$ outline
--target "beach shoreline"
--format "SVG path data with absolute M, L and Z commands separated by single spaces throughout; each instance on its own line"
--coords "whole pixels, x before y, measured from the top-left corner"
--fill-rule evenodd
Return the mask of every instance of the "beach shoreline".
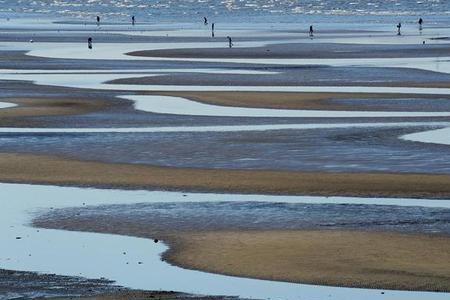
M 197 227 L 196 222 L 181 214 L 176 220 L 165 219 L 164 215 L 152 217 L 149 213 L 147 222 L 142 220 L 143 211 L 130 212 L 124 220 L 122 214 L 116 215 L 114 210 L 129 209 L 129 207 L 120 205 L 115 207 L 87 207 L 82 211 L 69 209 L 39 216 L 33 220 L 33 226 L 40 228 L 87 232 L 114 234 L 160 240 L 168 245 L 168 250 L 162 254 L 162 259 L 172 265 L 186 269 L 247 278 L 326 286 L 413 291 L 449 292 L 450 288 L 448 284 L 450 275 L 448 263 L 449 258 L 446 250 L 450 245 L 450 238 L 445 234 L 395 232 L 381 229 L 375 230 L 358 229 L 352 230 L 313 227 L 309 229 L 264 229 L 263 225 L 250 229 L 245 224 L 217 221 L 219 227 L 215 228 L 211 221 L 203 228 Z M 97 210 L 109 210 L 108 219 Z M 168 226 L 157 225 L 158 222 L 164 222 Z M 89 217 L 89 210 L 96 218 Z M 257 210 L 247 212 L 258 214 Z

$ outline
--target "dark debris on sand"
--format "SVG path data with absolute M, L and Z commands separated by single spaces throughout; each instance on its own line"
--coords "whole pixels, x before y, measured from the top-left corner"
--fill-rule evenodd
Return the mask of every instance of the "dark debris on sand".
M 79 277 L 60 276 L 52 274 L 40 274 L 29 272 L 23 272 L 0 269 L 0 300 L 11 299 L 32 299 L 40 297 L 79 296 L 77 295 L 94 295 L 121 291 L 123 288 L 113 285 L 112 281 L 101 279 L 90 280 Z
M 91 299 L 103 300 L 130 299 L 138 300 L 143 299 L 178 300 L 184 299 L 193 300 L 236 300 L 239 298 L 233 297 L 211 296 L 204 296 L 184 294 L 171 291 L 139 291 L 131 290 L 115 285 L 113 281 L 102 279 L 87 279 L 80 277 L 61 276 L 52 274 L 41 274 L 30 272 L 25 272 L 0 269 L 0 300 L 25 299 L 51 299 L 55 300 L 72 299 L 86 300 Z

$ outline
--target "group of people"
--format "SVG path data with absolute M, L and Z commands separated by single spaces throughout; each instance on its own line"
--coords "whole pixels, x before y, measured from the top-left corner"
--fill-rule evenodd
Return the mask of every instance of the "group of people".
M 98 14 L 96 17 L 96 22 L 97 26 L 100 26 L 101 20 L 100 16 Z M 136 23 L 136 18 L 133 14 L 133 16 L 131 16 L 131 24 L 134 26 Z
M 419 18 L 418 22 L 419 26 L 419 31 L 421 32 L 423 29 L 423 22 L 424 22 L 422 18 Z M 397 27 L 397 35 L 401 35 L 401 30 L 402 26 L 401 22 L 399 22 L 396 27 Z M 312 38 L 313 38 L 314 34 L 314 30 L 312 24 L 309 29 L 309 37 Z
M 314 36 L 314 30 L 313 25 L 310 25 L 309 30 L 309 37 L 312 39 Z M 93 45 L 93 41 L 92 37 L 88 37 L 88 49 L 92 49 Z M 397 27 L 397 35 L 401 36 L 401 30 L 402 26 L 401 22 L 399 22 L 396 27 Z M 424 22 L 422 18 L 419 18 L 418 22 L 419 26 L 420 33 L 423 29 L 423 22 Z M 215 37 L 215 23 L 211 23 L 211 33 L 212 37 Z M 233 48 L 233 42 L 231 37 L 227 36 L 228 44 L 229 48 Z M 131 18 L 131 23 L 134 27 L 136 23 L 136 19 L 134 15 Z M 100 26 L 101 19 L 100 16 L 96 16 L 97 25 Z M 208 21 L 207 17 L 204 17 L 203 22 L 206 27 L 208 25 Z
M 227 36 L 228 43 L 228 47 L 231 48 L 232 48 L 234 44 L 233 43 L 232 38 L 229 36 Z M 211 34 L 214 39 L 215 36 L 215 23 L 212 23 L 211 26 Z M 204 25 L 206 26 L 208 25 L 208 21 L 207 17 L 204 17 Z
M 214 39 L 215 35 L 215 23 L 212 23 L 211 26 L 211 35 Z M 207 17 L 204 17 L 204 25 L 206 26 L 208 25 L 208 21 Z
M 419 31 L 422 32 L 423 28 L 423 24 L 424 20 L 421 18 L 420 17 L 417 23 L 419 24 Z M 401 35 L 401 30 L 402 26 L 401 22 L 399 22 L 396 27 L 397 27 L 397 35 Z
M 88 49 L 92 49 L 93 47 L 93 39 L 94 38 L 90 37 L 88 39 Z M 101 22 L 101 18 L 98 14 L 96 17 L 96 22 L 97 26 L 100 26 Z M 132 26 L 135 26 L 136 22 L 136 18 L 133 14 L 133 16 L 131 16 L 131 22 Z
M 215 23 L 211 23 L 211 35 L 214 39 L 215 35 Z M 227 36 L 228 44 L 229 48 L 232 48 L 233 46 L 233 42 L 231 37 L 229 36 Z M 204 17 L 204 25 L 206 26 L 208 25 L 208 21 L 207 17 Z
M 424 22 L 422 18 L 419 18 L 418 22 L 419 26 L 419 31 L 421 32 L 423 29 L 423 22 Z M 401 30 L 402 26 L 401 22 L 399 22 L 396 27 L 397 27 L 397 35 L 401 35 Z M 314 35 L 314 30 L 312 24 L 309 29 L 309 35 L 312 39 Z

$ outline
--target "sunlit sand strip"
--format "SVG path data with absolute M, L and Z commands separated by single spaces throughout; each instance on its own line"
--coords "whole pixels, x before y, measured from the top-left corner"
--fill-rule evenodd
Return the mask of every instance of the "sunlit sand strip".
M 0 133 L 86 133 L 159 133 L 182 132 L 230 132 L 253 131 L 289 130 L 327 129 L 340 128 L 359 128 L 406 127 L 429 126 L 440 126 L 445 127 L 450 126 L 450 122 L 400 122 L 384 123 L 346 123 L 342 124 L 338 123 L 334 124 L 280 124 L 258 125 L 236 125 L 214 126 L 194 126 L 172 127 L 140 127 L 118 128 L 22 128 L 0 127 Z
M 31 217 L 30 213 L 58 208 L 88 205 L 163 202 L 255 201 L 301 203 L 381 203 L 389 205 L 419 205 L 443 207 L 450 207 L 449 200 L 380 199 L 368 199 L 333 197 L 328 198 L 320 197 L 202 194 L 162 192 L 105 190 L 7 184 L 0 184 L 0 189 L 6 197 L 1 197 L 2 215 L 0 222 L 0 239 L 2 246 L 0 261 L 1 268 L 52 273 L 93 278 L 103 277 L 117 281 L 117 284 L 132 288 L 152 290 L 172 290 L 197 294 L 220 295 L 237 295 L 245 298 L 274 299 L 296 299 L 300 296 L 310 299 L 391 299 L 446 299 L 449 294 L 441 293 L 397 291 L 387 291 L 383 294 L 378 290 L 316 286 L 232 277 L 188 270 L 172 266 L 160 260 L 160 254 L 168 249 L 161 243 L 155 244 L 149 240 L 124 236 L 47 230 L 28 227 Z M 73 260 L 79 256 L 81 260 Z
M 193 101 L 179 97 L 152 95 L 131 95 L 121 97 L 135 101 L 135 109 L 153 113 L 168 114 L 206 116 L 215 116 L 252 117 L 264 117 L 323 118 L 352 118 L 375 117 L 427 117 L 450 116 L 450 112 L 400 112 L 378 111 L 338 111 L 316 110 L 295 110 L 279 109 L 247 108 L 222 106 L 206 104 Z
M 401 139 L 408 141 L 427 143 L 435 144 L 450 145 L 450 128 L 443 128 L 441 129 L 431 130 L 427 131 L 410 134 L 401 136 Z
M 0 109 L 9 108 L 17 106 L 17 105 L 12 103 L 0 102 Z

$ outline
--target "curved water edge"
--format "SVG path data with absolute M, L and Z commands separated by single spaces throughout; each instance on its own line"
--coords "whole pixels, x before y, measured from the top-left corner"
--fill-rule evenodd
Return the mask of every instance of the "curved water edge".
M 251 201 L 305 203 L 349 203 L 439 207 L 450 208 L 450 200 L 379 199 L 331 197 L 304 197 L 245 195 L 187 194 L 163 192 L 106 190 L 7 184 L 0 184 L 0 189 L 5 197 L 1 197 L 2 213 L 0 220 L 1 268 L 95 278 L 103 277 L 116 280 L 118 284 L 133 288 L 155 290 L 174 290 L 191 293 L 217 295 L 237 295 L 245 298 L 306 299 L 310 300 L 335 299 L 448 299 L 448 293 L 388 291 L 382 296 L 380 290 L 356 289 L 306 285 L 232 277 L 182 269 L 168 264 L 160 260 L 160 255 L 168 248 L 161 243 L 155 244 L 150 240 L 123 236 L 38 229 L 27 226 L 33 215 L 56 208 L 89 205 L 143 203 L 148 202 Z M 450 95 L 450 89 L 355 87 L 227 87 L 124 85 L 107 84 L 103 82 L 116 79 L 162 75 L 169 72 L 190 72 L 220 74 L 273 74 L 265 71 L 210 69 L 150 69 L 146 70 L 99 70 L 57 71 L 0 70 L 0 79 L 31 80 L 37 84 L 107 90 L 142 91 L 259 91 L 392 93 L 437 94 Z M 29 55 L 52 58 L 142 60 L 243 63 L 283 65 L 308 65 L 397 67 L 414 68 L 439 72 L 450 73 L 450 57 L 406 59 L 331 59 L 319 60 L 275 59 L 271 60 L 151 58 L 133 57 L 124 54 L 131 51 L 159 49 L 224 47 L 224 42 L 204 43 L 114 44 L 95 44 L 94 50 L 88 53 L 84 43 L 0 43 L 1 50 L 27 50 Z M 309 124 L 177 127 L 122 128 L 0 128 L 2 133 L 155 132 L 170 132 L 189 131 L 196 132 L 273 130 L 358 127 L 433 126 L 450 126 L 449 122 L 402 122 L 404 123 Z M 413 116 L 450 116 L 450 112 L 334 112 L 320 111 L 282 111 L 223 107 L 203 104 L 179 98 L 184 113 L 189 112 L 204 115 L 274 116 L 285 117 L 289 115 L 325 117 L 331 113 L 349 117 L 347 113 L 377 114 L 381 117 L 387 117 L 382 113 Z M 335 37 L 327 36 L 319 42 L 384 43 L 399 43 L 399 38 L 378 36 L 373 39 L 366 37 Z M 163 110 L 167 113 L 180 113 L 179 107 L 159 106 L 166 98 L 158 98 L 159 104 L 155 107 L 155 98 L 127 98 L 136 102 L 136 108 L 146 111 Z M 305 39 L 295 39 L 254 42 L 237 42 L 236 47 L 254 47 L 283 42 L 315 42 Z M 423 37 L 407 37 L 400 42 L 415 44 Z M 448 128 L 439 130 L 448 134 Z M 82 261 L 72 258 L 83 257 Z
M 2 109 L 16 107 L 17 105 L 13 103 L 1 102 L 0 103 L 0 109 Z
M 97 72 L 84 74 L 73 72 L 66 74 L 62 72 L 56 73 L 52 71 L 41 74 L 20 70 L 4 69 L 0 71 L 0 80 L 6 80 L 31 81 L 35 84 L 76 88 L 105 90 L 128 91 L 167 92 L 175 91 L 194 92 L 281 92 L 326 93 L 356 93 L 363 94 L 367 93 L 384 94 L 404 94 L 427 95 L 450 95 L 450 88 L 431 88 L 409 87 L 389 87 L 367 86 L 210 86 L 188 85 L 148 85 L 126 84 L 110 84 L 109 81 L 131 78 L 140 78 L 152 76 L 160 76 L 170 72 L 170 69 L 160 69 L 147 73 L 124 73 L 113 71 L 106 73 Z M 187 69 L 187 72 L 204 72 L 203 69 Z M 235 70 L 233 74 L 245 74 L 245 71 Z
M 239 296 L 244 298 L 267 299 L 296 299 L 303 298 L 311 300 L 318 299 L 406 299 L 447 299 L 448 293 L 396 291 L 386 291 L 383 296 L 380 290 L 346 288 L 298 284 L 233 277 L 182 269 L 168 264 L 160 260 L 160 254 L 168 249 L 162 243 L 154 244 L 151 240 L 124 236 L 39 229 L 27 226 L 33 215 L 59 208 L 109 204 L 123 204 L 161 202 L 207 202 L 240 201 L 302 203 L 340 203 L 438 207 L 450 208 L 450 200 L 391 199 L 331 197 L 275 196 L 252 195 L 202 194 L 153 191 L 128 191 L 13 184 L 0 184 L 1 193 L 10 197 L 1 197 L 2 213 L 0 223 L 2 251 L 0 259 L 0 268 L 51 273 L 63 275 L 97 278 L 103 277 L 114 280 L 119 284 L 131 288 L 153 290 L 171 290 L 198 294 Z M 82 257 L 82 261 L 72 259 L 75 257 Z
M 133 127 L 93 128 L 40 128 L 0 127 L 0 133 L 15 133 L 19 134 L 36 133 L 64 133 L 68 134 L 73 133 L 143 133 L 198 132 L 233 132 L 256 131 L 296 130 L 327 129 L 352 128 L 384 128 L 407 127 L 416 127 L 429 126 L 446 127 L 450 126 L 450 122 L 398 122 L 384 123 L 360 123 L 310 124 L 279 124 L 257 125 L 234 125 L 212 126 L 193 126 L 171 127 Z
M 404 135 L 400 137 L 402 139 L 408 141 L 435 144 L 446 145 L 450 145 L 450 128 L 442 128 L 440 129 L 432 130 L 421 132 Z
M 425 70 L 444 73 L 450 73 L 450 57 L 387 58 L 323 59 L 270 59 L 264 58 L 256 59 L 242 58 L 201 58 L 145 57 L 127 55 L 127 53 L 138 51 L 184 49 L 194 49 L 198 48 L 207 49 L 222 48 L 226 47 L 226 42 L 194 42 L 182 43 L 178 42 L 164 43 L 134 43 L 130 44 L 120 43 L 97 43 L 91 52 L 87 50 L 84 43 L 64 43 L 58 44 L 46 42 L 40 43 L 29 43 L 19 42 L 7 43 L 1 42 L 0 46 L 5 50 L 12 50 L 27 51 L 27 55 L 36 57 L 69 59 L 132 60 L 175 61 L 231 63 L 261 64 L 270 65 L 325 65 L 337 67 L 354 66 L 377 67 L 399 67 Z M 235 48 L 262 47 L 273 44 L 308 43 L 340 43 L 363 44 L 421 44 L 425 40 L 429 43 L 447 44 L 449 41 L 438 39 L 431 39 L 433 35 L 425 37 L 421 35 L 396 37 L 395 35 L 376 35 L 370 37 L 357 35 L 334 37 L 327 36 L 323 39 L 313 40 L 302 38 L 294 38 L 299 34 L 292 34 L 290 39 L 251 41 L 240 41 L 235 43 Z M 184 30 L 178 30 L 181 36 L 186 36 Z M 437 29 L 436 36 L 443 34 Z M 125 32 L 122 34 L 133 34 Z
M 445 73 L 450 73 L 450 57 L 385 58 L 375 58 L 329 59 L 271 59 L 263 58 L 257 59 L 241 58 L 200 58 L 144 57 L 127 55 L 127 53 L 138 51 L 159 50 L 207 48 L 224 48 L 224 42 L 198 42 L 196 43 L 167 43 L 141 44 L 137 43 L 133 44 L 107 43 L 96 44 L 94 51 L 87 52 L 84 46 L 78 43 L 65 43 L 61 45 L 56 45 L 53 43 L 44 43 L 29 45 L 25 43 L 6 44 L 7 48 L 16 49 L 20 49 L 28 51 L 27 55 L 31 56 L 49 58 L 72 59 L 92 59 L 115 60 L 138 60 L 161 61 L 178 61 L 201 62 L 258 64 L 271 65 L 292 65 L 296 66 L 317 65 L 325 65 L 335 67 L 357 66 L 364 67 L 376 67 L 409 68 Z M 262 47 L 271 44 L 296 43 L 305 43 L 304 39 L 298 40 L 286 40 L 255 42 L 241 42 L 235 47 Z M 343 39 L 342 42 L 352 43 L 352 39 Z M 335 42 L 332 38 L 323 42 Z
M 134 101 L 135 109 L 148 112 L 163 114 L 190 115 L 197 116 L 232 117 L 251 117 L 296 118 L 355 118 L 378 117 L 437 117 L 450 116 L 450 112 L 400 112 L 378 111 L 348 111 L 306 110 L 282 109 L 252 108 L 247 108 L 215 105 L 202 103 L 179 97 L 155 95 L 129 95 L 119 97 Z

